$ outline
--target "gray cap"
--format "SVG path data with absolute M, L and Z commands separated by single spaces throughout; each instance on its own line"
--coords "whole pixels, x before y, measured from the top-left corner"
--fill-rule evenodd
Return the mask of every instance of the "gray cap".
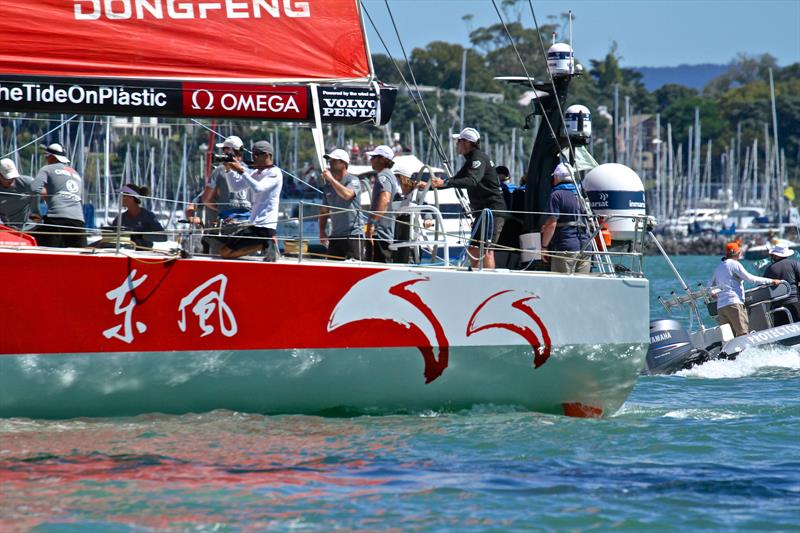
M 273 148 L 271 144 L 267 141 L 258 141 L 253 144 L 252 150 L 253 154 L 260 153 L 274 154 Z

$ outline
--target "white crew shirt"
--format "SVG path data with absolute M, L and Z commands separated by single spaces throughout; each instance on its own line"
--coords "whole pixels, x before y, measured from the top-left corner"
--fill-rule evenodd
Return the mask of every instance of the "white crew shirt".
M 737 260 L 731 259 L 723 259 L 714 272 L 708 284 L 709 288 L 716 286 L 722 288 L 722 292 L 717 295 L 717 308 L 719 309 L 731 305 L 744 303 L 744 292 L 743 281 L 747 281 L 754 284 L 762 285 L 773 284 L 773 279 L 751 275 Z
M 282 171 L 276 166 L 262 169 L 248 169 L 243 173 L 234 173 L 228 176 L 228 181 L 232 190 L 237 191 L 243 190 L 249 187 L 253 192 L 253 196 L 250 222 L 257 226 L 267 228 L 276 229 L 279 215 L 279 200 L 283 182 Z

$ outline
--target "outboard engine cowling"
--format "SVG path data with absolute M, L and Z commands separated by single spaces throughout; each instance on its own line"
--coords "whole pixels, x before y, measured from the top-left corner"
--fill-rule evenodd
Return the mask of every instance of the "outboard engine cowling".
M 688 332 L 678 321 L 671 319 L 661 319 L 650 322 L 650 344 L 646 357 L 646 372 L 650 374 L 669 374 L 694 365 L 705 359 L 706 352 L 695 347 L 692 342 Z
M 643 183 L 637 174 L 627 166 L 615 163 L 609 163 L 600 165 L 588 172 L 582 181 L 582 185 L 588 196 L 591 208 L 595 215 L 605 216 L 614 241 L 629 241 L 634 238 L 637 220 L 626 216 L 644 216 L 646 212 L 645 196 Z

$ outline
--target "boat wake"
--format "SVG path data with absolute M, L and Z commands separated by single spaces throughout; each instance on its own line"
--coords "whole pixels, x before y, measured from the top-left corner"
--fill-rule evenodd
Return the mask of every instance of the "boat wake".
M 760 348 L 752 348 L 743 352 L 734 360 L 721 359 L 709 361 L 701 365 L 677 372 L 676 375 L 687 377 L 695 377 L 711 379 L 734 378 L 746 377 L 761 373 L 766 369 L 770 368 L 800 370 L 800 351 L 791 348 L 771 346 Z

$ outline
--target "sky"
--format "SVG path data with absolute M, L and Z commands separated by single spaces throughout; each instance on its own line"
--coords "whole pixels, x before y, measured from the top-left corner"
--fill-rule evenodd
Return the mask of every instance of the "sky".
M 800 0 L 531 0 L 540 26 L 549 22 L 548 16 L 558 15 L 571 9 L 574 15 L 573 38 L 576 57 L 584 62 L 605 57 L 613 41 L 617 42 L 622 65 L 627 67 L 668 66 L 709 63 L 729 64 L 739 52 L 755 55 L 768 53 L 776 57 L 780 67 L 800 61 Z M 470 29 L 462 16 L 473 14 L 472 28 L 491 25 L 499 21 L 491 0 L 388 0 L 407 52 L 435 40 L 442 40 L 468 46 Z M 379 27 L 381 34 L 395 57 L 402 56 L 384 0 L 363 0 L 367 10 Z M 386 53 L 370 23 L 366 20 L 372 53 Z M 527 0 L 521 2 L 523 24 L 533 27 L 533 20 Z

